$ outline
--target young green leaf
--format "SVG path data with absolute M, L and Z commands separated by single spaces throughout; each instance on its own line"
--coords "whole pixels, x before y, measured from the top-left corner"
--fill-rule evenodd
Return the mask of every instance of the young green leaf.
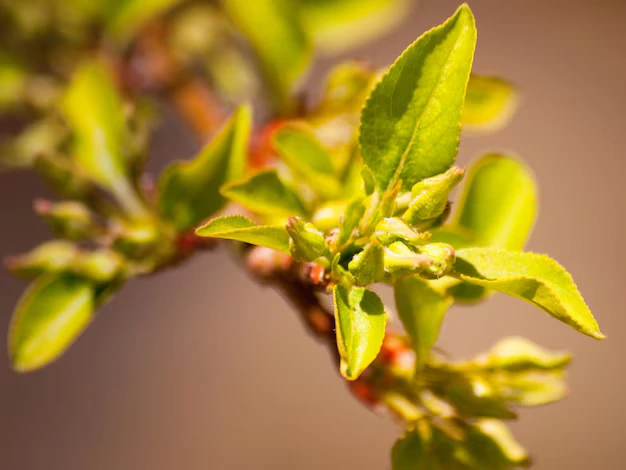
M 463 128 L 473 131 L 492 131 L 499 130 L 507 124 L 517 107 L 519 98 L 516 88 L 510 83 L 497 77 L 483 76 L 472 74 L 469 81 L 462 116 Z
M 523 248 L 529 235 L 535 220 L 537 200 L 535 179 L 529 169 L 518 160 L 499 154 L 488 154 L 475 163 L 470 169 L 465 187 L 459 203 L 459 209 L 451 225 L 473 234 L 474 242 L 480 245 L 487 245 L 514 250 Z
M 401 179 L 403 190 L 410 190 L 413 185 L 425 178 L 439 174 L 447 170 L 455 160 L 458 148 L 461 128 L 460 121 L 466 88 L 472 64 L 476 40 L 476 29 L 473 15 L 469 7 L 464 5 L 444 24 L 425 33 L 403 53 L 373 90 L 362 112 L 360 135 L 361 149 L 364 162 L 375 174 L 378 188 L 384 190 L 391 188 Z
M 508 402 L 525 406 L 536 406 L 548 404 L 562 399 L 568 394 L 568 388 L 565 379 L 565 373 L 561 370 L 556 370 L 552 371 L 499 372 L 491 375 L 489 381 L 501 397 Z
M 345 211 L 341 217 L 340 230 L 337 241 L 337 245 L 340 247 L 349 241 L 354 234 L 360 223 L 365 213 L 366 209 L 365 205 L 366 201 L 364 197 L 357 197 L 350 202 L 345 209 Z
M 525 338 L 519 337 L 510 337 L 500 341 L 488 352 L 477 357 L 473 362 L 483 369 L 490 371 L 505 370 L 509 371 L 550 370 L 561 369 L 568 365 L 571 359 L 569 354 L 562 352 L 553 352 L 539 346 Z
M 282 181 L 275 169 L 268 169 L 251 175 L 223 186 L 220 191 L 224 197 L 245 207 L 258 214 L 284 216 L 299 215 L 304 216 L 307 212 L 302 201 L 295 191 Z
M 293 105 L 290 101 L 290 95 L 294 84 L 306 69 L 311 59 L 311 48 L 307 37 L 302 27 L 296 6 L 291 0 L 225 0 L 224 5 L 227 12 L 233 21 L 248 39 L 257 56 L 271 90 L 276 105 L 284 112 L 290 112 Z
M 297 124 L 288 124 L 280 127 L 273 135 L 273 145 L 281 159 L 290 168 L 318 193 L 330 198 L 336 197 L 341 191 L 340 183 L 335 174 L 335 169 L 330 155 L 310 129 L 303 123 Z
M 197 229 L 195 233 L 199 236 L 204 237 L 228 239 L 266 247 L 289 254 L 289 235 L 284 226 L 260 226 L 245 217 L 238 215 L 232 215 L 215 218 Z
M 359 285 L 367 285 L 379 282 L 383 280 L 385 275 L 384 264 L 384 248 L 378 241 L 374 240 L 367 245 L 361 252 L 354 256 L 348 265 L 349 271 L 354 277 L 355 283 Z
M 464 281 L 511 295 L 527 301 L 539 307 L 557 319 L 569 325 L 578 331 L 596 339 L 606 338 L 599 330 L 598 325 L 568 272 L 555 261 L 545 255 L 510 251 L 497 248 L 469 248 L 456 251 L 457 261 L 454 267 L 458 277 Z
M 326 241 L 323 233 L 321 232 L 311 223 L 306 222 L 298 217 L 292 217 L 287 221 L 286 229 L 290 236 L 289 246 L 290 254 L 294 260 L 301 262 L 311 262 L 321 257 L 328 257 L 330 254 L 330 249 Z
M 437 340 L 445 313 L 452 303 L 452 299 L 443 296 L 432 288 L 427 282 L 415 276 L 398 279 L 394 285 L 394 295 L 399 318 L 402 322 L 406 332 L 410 338 L 417 357 L 418 364 L 422 365 L 428 360 L 431 350 Z
M 128 163 L 122 152 L 127 138 L 122 101 L 106 68 L 100 62 L 88 62 L 80 66 L 69 86 L 62 104 L 63 114 L 73 131 L 73 159 L 77 166 L 91 179 L 104 188 L 112 192 L 128 212 L 139 217 L 146 216 L 146 208 L 137 195 L 129 179 Z
M 125 39 L 140 29 L 147 21 L 160 14 L 175 4 L 180 2 L 180 0 L 153 0 L 149 1 L 141 0 L 125 0 L 121 1 L 114 1 L 106 11 L 109 17 L 107 23 L 107 30 L 110 35 L 117 38 Z
M 238 109 L 224 128 L 193 160 L 185 162 L 175 162 L 164 170 L 159 179 L 159 196 L 158 205 L 161 215 L 172 222 L 179 231 L 188 230 L 224 207 L 226 200 L 219 192 L 220 186 L 241 177 L 245 166 L 247 147 L 251 124 L 251 110 L 245 106 Z
M 355 380 L 374 360 L 380 350 L 385 333 L 386 317 L 384 305 L 378 296 L 373 292 L 361 287 L 353 287 L 349 289 L 341 285 L 336 285 L 333 289 L 334 306 L 338 349 L 341 357 L 341 373 L 347 380 Z
M 424 180 L 414 185 L 411 191 L 411 200 L 407 209 L 403 216 L 403 220 L 412 225 L 416 226 L 438 217 L 443 213 L 447 206 L 450 193 L 463 177 L 464 170 L 455 166 L 444 173 Z
M 25 372 L 39 368 L 51 362 L 61 355 L 84 329 L 92 319 L 94 306 L 94 288 L 90 281 L 65 273 L 63 274 L 53 274 L 39 278 L 24 293 L 15 310 L 9 333 L 9 351 L 13 367 L 16 371 Z

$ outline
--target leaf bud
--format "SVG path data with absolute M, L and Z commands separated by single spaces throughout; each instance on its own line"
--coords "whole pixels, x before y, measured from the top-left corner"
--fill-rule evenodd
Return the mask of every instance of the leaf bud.
M 348 265 L 349 272 L 354 276 L 355 282 L 359 285 L 367 285 L 382 281 L 385 275 L 384 264 L 384 249 L 377 240 L 368 244 L 363 251 L 354 256 Z
M 324 234 L 317 229 L 312 223 L 309 223 L 298 217 L 291 217 L 286 224 L 286 228 L 290 236 L 289 246 L 291 255 L 293 259 L 299 262 L 311 262 L 323 256 L 329 255 L 330 251 L 325 239 Z

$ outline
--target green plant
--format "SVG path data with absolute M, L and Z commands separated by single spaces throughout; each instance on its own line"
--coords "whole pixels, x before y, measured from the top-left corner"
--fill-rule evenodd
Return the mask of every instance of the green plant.
M 214 248 L 218 239 L 227 240 L 253 276 L 281 292 L 302 315 L 312 333 L 336 352 L 338 368 L 356 396 L 370 407 L 385 407 L 407 425 L 392 451 L 393 468 L 505 469 L 529 465 L 527 453 L 512 437 L 503 421 L 516 418 L 515 407 L 545 404 L 563 398 L 568 354 L 547 351 L 522 338 L 504 339 L 487 352 L 467 361 L 451 361 L 433 349 L 446 311 L 454 302 L 473 305 L 497 291 L 528 301 L 582 333 L 597 339 L 605 338 L 568 273 L 549 257 L 521 251 L 534 223 L 537 202 L 534 177 L 519 159 L 503 154 L 486 154 L 470 167 L 457 208 L 452 212 L 449 196 L 466 172 L 454 165 L 462 127 L 480 133 L 503 125 L 516 104 L 515 88 L 501 79 L 471 75 L 477 31 L 469 6 L 461 6 L 449 20 L 419 37 L 385 73 L 356 62 L 343 63 L 331 71 L 322 97 L 314 107 L 306 107 L 293 95 L 293 87 L 310 60 L 312 43 L 328 49 L 345 30 L 360 31 L 373 17 L 393 20 L 402 4 L 395 0 L 363 0 L 355 10 L 353 0 L 246 1 L 227 0 L 218 6 L 208 2 L 140 1 L 102 2 L 102 8 L 83 1 L 31 1 L 3 7 L 0 15 L 30 62 L 4 56 L 0 69 L 3 109 L 22 115 L 27 123 L 21 133 L 5 141 L 2 154 L 5 166 L 32 167 L 67 200 L 60 202 L 38 201 L 35 207 L 59 238 L 7 262 L 11 271 L 33 281 L 16 308 L 9 334 L 9 352 L 14 370 L 31 371 L 56 359 L 94 318 L 96 309 L 129 280 L 180 263 L 198 250 Z M 194 159 L 169 165 L 154 184 L 142 184 L 148 138 L 157 110 L 153 95 L 170 101 L 202 137 L 213 136 Z M 223 108 L 250 98 L 265 82 L 270 119 L 254 130 L 250 106 L 239 106 L 216 134 Z M 390 284 L 404 334 L 387 331 L 388 310 L 370 285 Z M 69 7 L 75 16 L 37 16 L 43 4 L 58 13 Z M 215 217 L 230 201 L 248 214 Z M 241 44 L 241 34 L 258 62 L 250 64 Z

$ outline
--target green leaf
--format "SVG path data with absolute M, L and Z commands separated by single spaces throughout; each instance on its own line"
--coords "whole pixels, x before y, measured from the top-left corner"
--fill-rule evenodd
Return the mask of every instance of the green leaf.
M 158 182 L 159 194 L 158 207 L 162 216 L 173 223 L 179 231 L 184 231 L 196 225 L 224 207 L 226 200 L 219 192 L 220 186 L 242 176 L 245 167 L 247 147 L 251 125 L 251 111 L 246 105 L 238 109 L 224 128 L 193 160 L 185 162 L 175 162 L 164 170 Z
M 476 29 L 473 15 L 467 5 L 462 5 L 448 21 L 424 34 L 403 53 L 373 90 L 363 110 L 361 118 L 360 140 L 364 163 L 375 173 L 378 188 L 382 190 L 393 188 L 398 180 L 402 180 L 403 190 L 410 190 L 413 185 L 423 179 L 446 171 L 454 162 L 458 149 L 461 128 L 460 121 L 466 87 L 471 69 L 476 40 Z
M 506 371 L 497 373 L 491 375 L 489 380 L 492 385 L 497 391 L 498 395 L 508 402 L 518 404 L 522 406 L 538 406 L 548 404 L 562 399 L 568 394 L 568 388 L 565 379 L 565 375 L 562 370 L 548 371 L 537 371 L 511 372 Z
M 444 173 L 424 180 L 414 185 L 411 191 L 411 200 L 407 209 L 403 216 L 403 220 L 410 224 L 415 226 L 439 217 L 444 211 L 448 203 L 448 198 L 452 190 L 463 178 L 464 170 L 455 166 Z
M 507 426 L 500 421 L 492 419 L 479 420 L 474 424 L 469 426 L 464 446 L 469 456 L 469 463 L 472 468 L 478 469 L 501 470 L 509 470 L 515 467 L 528 467 L 530 463 L 529 457 L 526 451 L 514 438 Z
M 432 470 L 437 468 L 432 460 L 425 442 L 420 435 L 417 429 L 409 429 L 403 436 L 396 441 L 392 449 L 392 470 Z
M 303 203 L 297 194 L 281 180 L 275 169 L 269 169 L 251 175 L 240 180 L 234 181 L 222 187 L 220 191 L 223 196 L 245 207 L 258 214 L 279 216 L 306 215 L 307 213 Z
M 92 180 L 115 195 L 118 200 L 128 212 L 138 217 L 146 217 L 146 209 L 129 180 L 129 165 L 122 151 L 128 140 L 122 100 L 117 91 L 111 77 L 103 64 L 94 61 L 85 63 L 80 66 L 74 76 L 65 95 L 62 105 L 63 114 L 73 131 L 73 158 L 78 167 Z
M 496 248 L 470 248 L 457 251 L 455 269 L 459 278 L 470 283 L 498 291 L 527 301 L 539 307 L 557 319 L 569 325 L 578 331 L 596 339 L 606 338 L 599 330 L 598 325 L 569 274 L 558 263 L 547 256 L 532 253 L 514 252 Z
M 199 236 L 204 237 L 228 239 L 266 247 L 289 254 L 289 235 L 284 226 L 260 226 L 245 217 L 238 215 L 232 215 L 215 218 L 197 229 L 195 233 Z
M 9 351 L 13 368 L 20 372 L 32 371 L 51 362 L 61 355 L 84 329 L 92 319 L 94 306 L 94 288 L 89 281 L 67 274 L 53 274 L 39 278 L 24 293 L 15 310 L 9 333 Z
M 366 201 L 364 197 L 359 197 L 352 200 L 345 209 L 345 211 L 340 219 L 340 230 L 337 241 L 337 245 L 341 247 L 349 241 L 355 234 L 355 230 L 357 230 L 365 213 L 366 209 L 365 205 Z
M 463 128 L 473 131 L 492 131 L 499 130 L 507 124 L 517 107 L 519 99 L 517 89 L 510 83 L 497 77 L 483 76 L 472 74 L 469 81 L 462 116 Z
M 361 252 L 355 255 L 348 265 L 349 271 L 354 277 L 355 282 L 360 285 L 367 285 L 380 282 L 384 279 L 385 272 L 384 267 L 384 249 L 380 243 L 374 240 L 367 245 Z
M 298 217 L 292 217 L 287 221 L 286 229 L 290 236 L 289 249 L 290 247 L 290 254 L 294 260 L 301 262 L 311 262 L 316 260 L 321 257 L 330 257 L 330 249 L 323 234 L 311 223 L 306 222 Z
M 272 144 L 282 161 L 308 184 L 313 189 L 328 198 L 336 197 L 341 191 L 340 183 L 335 174 L 335 169 L 330 155 L 310 129 L 305 124 L 289 124 L 282 126 L 274 133 Z
M 404 328 L 410 339 L 419 365 L 424 364 L 428 359 L 432 348 L 437 340 L 445 313 L 452 303 L 452 298 L 442 296 L 425 281 L 416 276 L 399 279 L 394 283 L 394 294 L 398 315 L 403 324 Z
M 353 287 L 348 289 L 341 285 L 336 285 L 333 289 L 334 305 L 338 348 L 341 358 L 341 373 L 347 380 L 355 380 L 374 360 L 380 350 L 385 333 L 386 317 L 384 305 L 378 296 L 372 291 L 359 287 Z
M 225 0 L 224 5 L 228 14 L 236 25 L 248 39 L 257 56 L 272 93 L 275 104 L 284 112 L 292 111 L 293 104 L 290 100 L 290 94 L 295 83 L 305 70 L 311 59 L 312 51 L 307 37 L 302 27 L 296 6 L 291 0 Z
M 477 357 L 473 362 L 485 370 L 493 371 L 502 370 L 514 371 L 527 370 L 548 370 L 561 369 L 568 365 L 571 360 L 571 356 L 564 352 L 553 352 L 539 346 L 525 338 L 519 337 L 509 337 L 501 340 L 488 352 Z
M 317 44 L 322 50 L 334 53 L 342 52 L 350 48 L 356 47 L 375 38 L 391 28 L 399 22 L 407 12 L 408 2 L 404 0 L 301 0 L 303 20 L 307 30 L 311 32 Z
M 452 227 L 473 234 L 474 242 L 480 245 L 489 245 L 514 250 L 523 248 L 533 226 L 536 214 L 537 192 L 534 177 L 527 167 L 516 159 L 499 154 L 488 154 L 474 164 L 468 174 L 467 180 Z

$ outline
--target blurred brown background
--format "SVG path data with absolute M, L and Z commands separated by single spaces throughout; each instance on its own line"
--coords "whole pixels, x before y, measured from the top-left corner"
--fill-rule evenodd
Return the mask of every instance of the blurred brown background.
M 297 317 L 275 293 L 252 283 L 224 253 L 203 255 L 180 269 L 129 285 L 101 314 L 97 321 L 58 363 L 32 375 L 18 376 L 9 370 L 3 348 L 0 369 L 0 469 L 22 470 L 249 469 L 341 469 L 380 470 L 389 468 L 389 447 L 401 430 L 393 422 L 370 413 L 351 397 L 329 361 L 328 353 L 307 336 Z M 521 334 L 549 347 L 571 349 L 577 357 L 571 370 L 571 396 L 561 403 L 523 412 L 513 430 L 536 457 L 536 469 L 626 469 L 624 370 L 626 320 L 623 311 L 625 252 L 620 249 L 626 230 L 624 218 L 626 155 L 626 2 L 622 0 L 571 1 L 507 0 L 471 0 L 480 30 L 475 72 L 505 75 L 521 87 L 525 99 L 511 126 L 495 135 L 464 139 L 459 158 L 462 165 L 484 148 L 513 148 L 534 168 L 541 187 L 541 215 L 529 249 L 550 253 L 570 270 L 609 339 L 599 343 L 574 332 L 528 304 L 500 296 L 478 308 L 454 308 L 446 322 L 440 345 L 456 355 L 474 354 L 504 335 Z M 31 211 L 32 198 L 48 194 L 37 179 L 30 174 L 1 174 L 0 179 L 0 248 L 2 256 L 28 249 L 49 235 Z M 389 63 L 424 30 L 444 20 L 458 6 L 458 0 L 422 0 L 397 30 L 355 54 L 379 65 Z M 195 148 L 182 127 L 171 123 L 156 137 L 154 169 L 171 159 L 189 156 Z M 6 333 L 12 308 L 25 285 L 2 272 L 0 276 L 0 332 Z M 314 90 L 332 61 L 324 60 L 317 64 L 309 82 Z

